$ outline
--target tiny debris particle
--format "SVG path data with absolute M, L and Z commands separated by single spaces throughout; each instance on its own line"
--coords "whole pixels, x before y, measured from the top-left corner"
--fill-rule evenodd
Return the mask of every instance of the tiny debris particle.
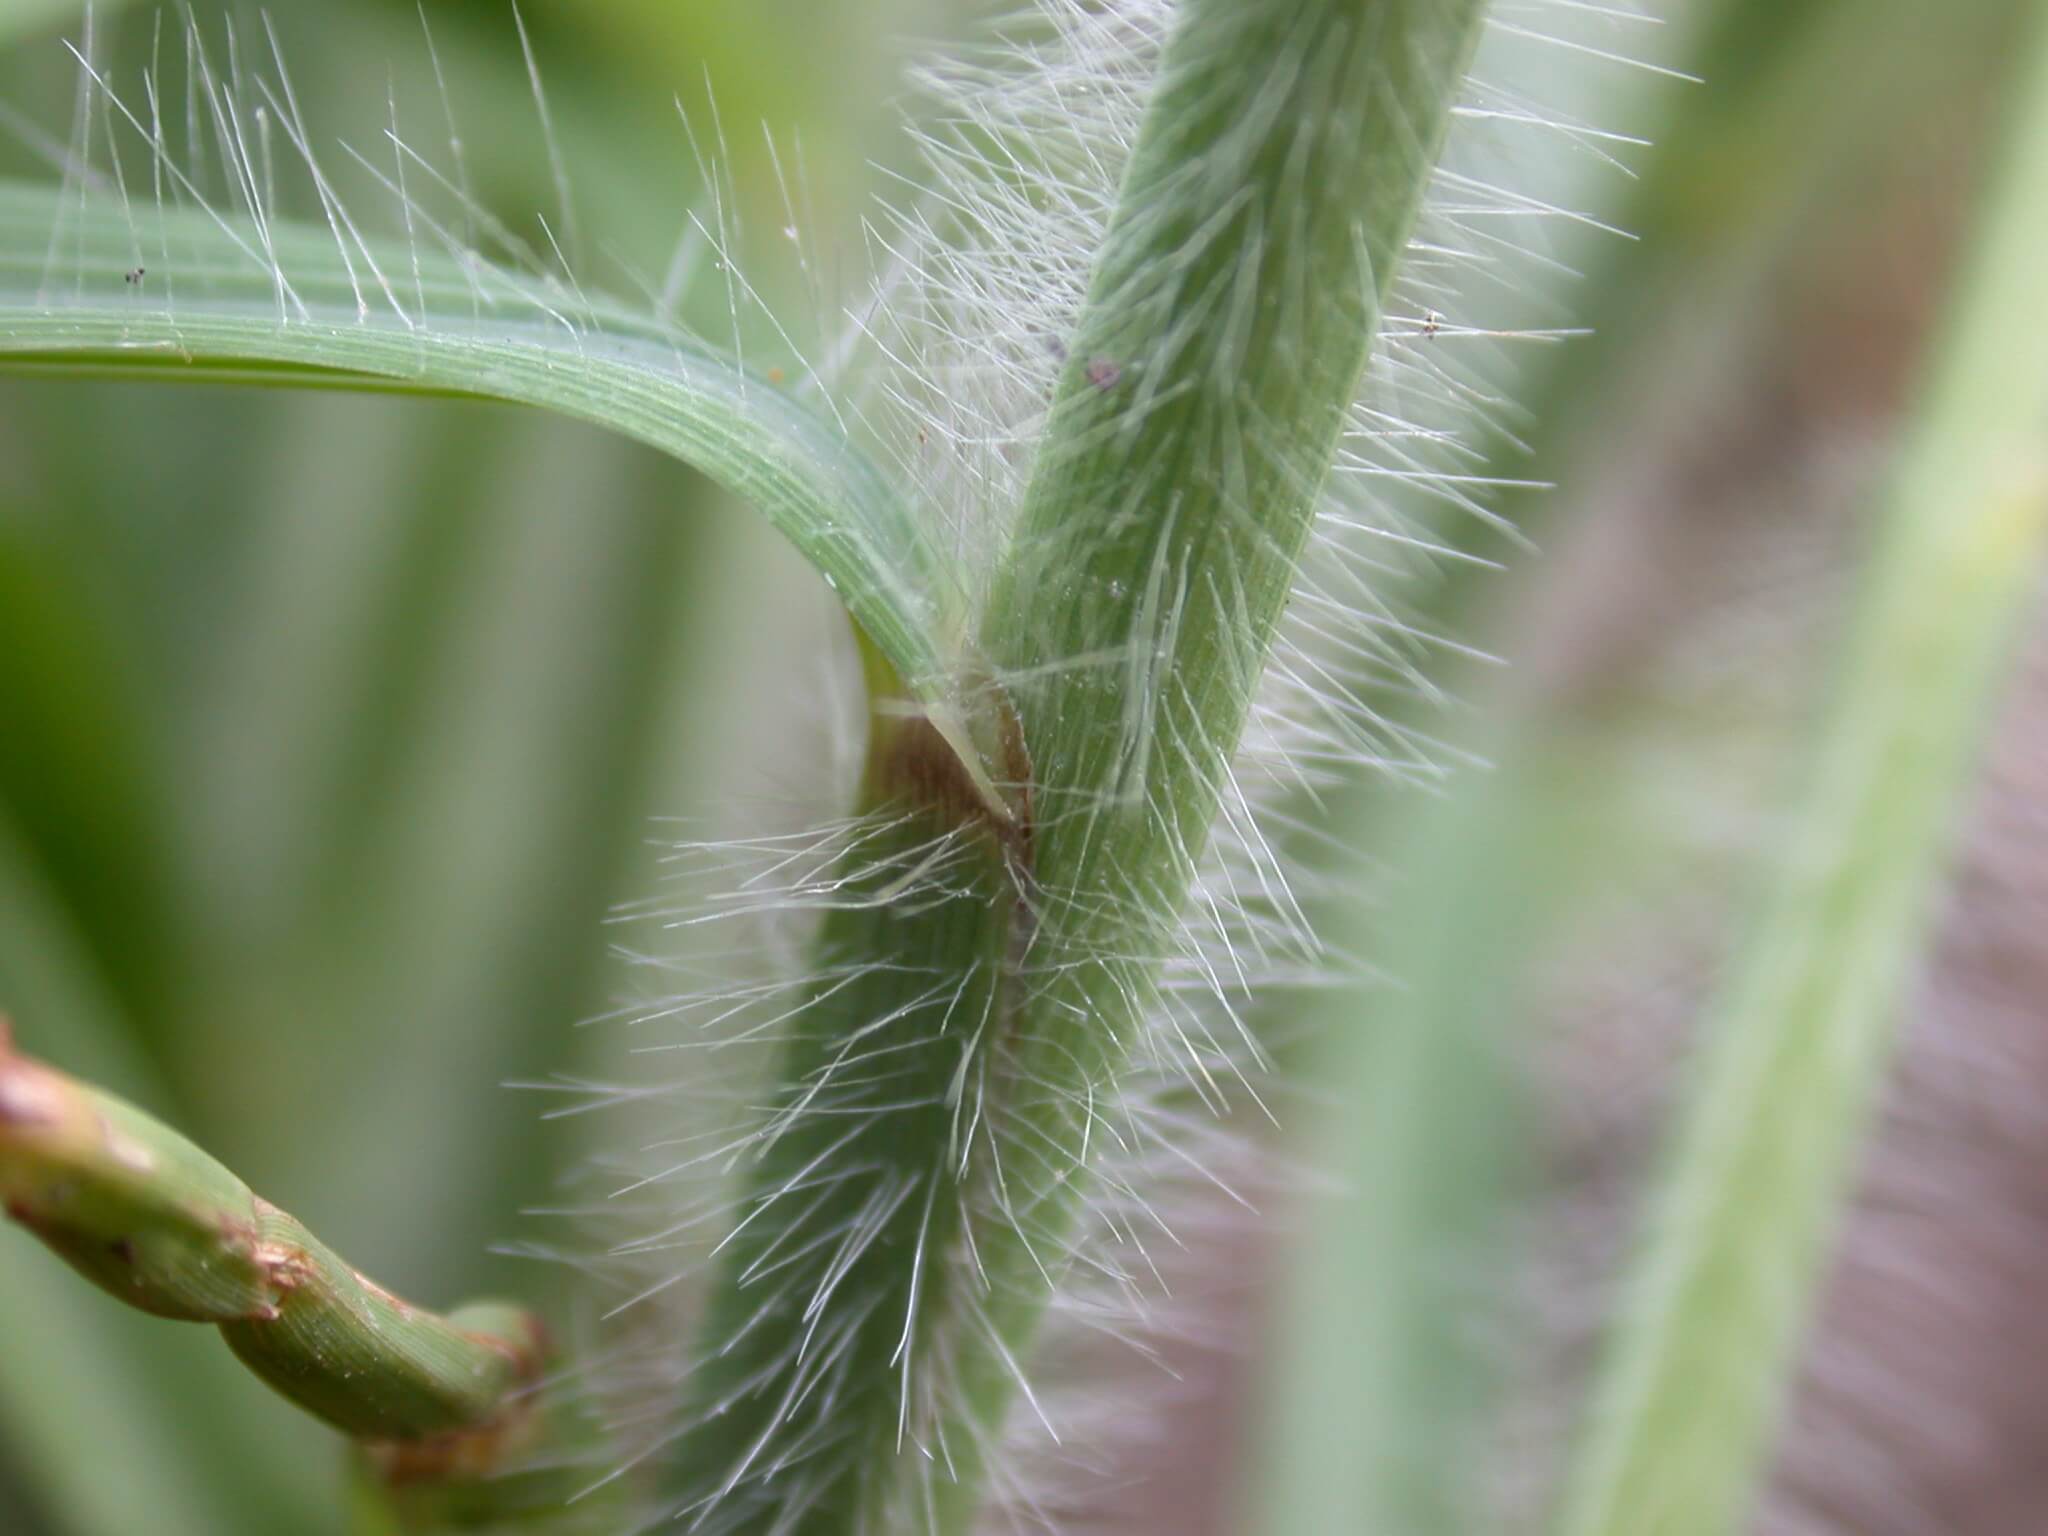
M 1097 389 L 1105 392 L 1115 387 L 1122 378 L 1123 369 L 1120 364 L 1106 357 L 1095 357 L 1088 362 L 1084 370 L 1087 381 Z
M 154 1171 L 157 1161 L 148 1148 L 123 1134 L 102 1119 L 101 1128 L 106 1148 L 115 1161 L 134 1172 L 146 1175 Z
M 140 286 L 146 275 L 146 267 L 138 265 L 138 266 L 124 273 L 124 282 L 131 286 Z
M 1434 338 L 1440 333 L 1446 323 L 1445 318 L 1441 313 L 1432 309 L 1425 312 L 1421 328 L 1421 335 L 1425 338 Z

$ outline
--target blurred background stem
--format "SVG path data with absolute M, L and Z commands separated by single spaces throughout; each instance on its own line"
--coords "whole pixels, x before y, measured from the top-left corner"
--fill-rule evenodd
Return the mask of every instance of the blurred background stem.
M 1948 845 L 2015 631 L 2037 596 L 2048 514 L 2048 306 L 2039 263 L 2048 243 L 2048 28 L 2038 23 L 2015 61 L 2001 171 L 1990 185 L 1972 256 L 1959 277 L 1921 402 L 1890 482 L 1805 803 L 1706 1036 L 1697 1082 L 1658 1194 L 1560 1528 L 1571 1536 L 1724 1536 L 1741 1528 L 1783 1400 L 1798 1341 L 1887 1068 L 1904 988 L 1916 972 Z

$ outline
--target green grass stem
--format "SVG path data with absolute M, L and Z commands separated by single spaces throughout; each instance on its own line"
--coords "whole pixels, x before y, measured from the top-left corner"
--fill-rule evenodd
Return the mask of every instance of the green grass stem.
M 1705 1022 L 1705 1056 L 1636 1270 L 1559 1528 L 1568 1536 L 1727 1536 L 1742 1528 L 1784 1399 L 1801 1332 L 1890 1060 L 1904 988 L 1922 950 L 1951 835 L 2016 626 L 2038 595 L 2048 524 L 2048 311 L 2038 273 L 2048 241 L 2048 29 L 2037 21 L 2015 78 L 2005 164 L 1990 192 L 1974 256 L 1964 266 L 1918 414 L 1891 481 L 1806 802 L 1722 1001 Z
M 7 1214 L 93 1283 L 133 1308 L 164 1318 L 214 1324 L 245 1365 L 278 1392 L 356 1440 L 377 1443 L 417 1481 L 437 1470 L 473 1479 L 534 1408 L 527 1399 L 543 1368 L 547 1345 L 538 1321 L 516 1305 L 477 1302 L 444 1317 L 404 1303 L 347 1265 L 294 1218 L 270 1205 L 191 1142 L 134 1106 L 19 1053 L 0 1020 L 0 1201 Z
M 1037 1406 L 1027 1384 L 1033 1337 L 1069 1256 L 1088 1170 L 1150 998 L 1377 326 L 1378 307 L 1416 215 L 1482 16 L 1473 0 L 1191 0 L 1170 43 L 1055 397 L 1014 542 L 981 625 L 983 651 L 1011 686 L 981 718 L 999 723 L 981 755 L 1002 777 L 1011 815 L 987 817 L 938 768 L 923 724 L 880 725 L 865 800 L 900 817 L 884 848 L 864 847 L 848 881 L 881 893 L 921 850 L 949 849 L 943 899 L 853 901 L 825 925 L 824 971 L 884 961 L 892 972 L 822 993 L 805 1018 L 716 1298 L 670 1492 L 703 1531 L 823 1535 L 916 1528 L 945 1533 L 969 1529 L 983 1498 L 985 1461 L 1009 1414 Z M 860 1061 L 907 1060 L 901 1070 L 834 1076 L 855 1049 Z

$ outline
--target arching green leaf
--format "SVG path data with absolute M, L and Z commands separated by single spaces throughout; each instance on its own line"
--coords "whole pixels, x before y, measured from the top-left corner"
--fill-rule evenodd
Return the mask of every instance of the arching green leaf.
M 129 183 L 148 178 L 151 191 L 0 184 L 0 368 L 454 396 L 532 405 L 593 423 L 672 454 L 750 504 L 791 540 L 840 598 L 868 641 L 912 691 L 936 700 L 958 622 L 958 582 L 904 501 L 828 417 L 708 344 L 641 314 L 588 297 L 569 280 L 531 277 L 484 261 L 449 240 L 445 251 L 426 248 L 438 231 L 417 228 L 412 243 L 366 240 L 324 186 L 328 228 L 201 208 L 170 163 L 126 168 Z

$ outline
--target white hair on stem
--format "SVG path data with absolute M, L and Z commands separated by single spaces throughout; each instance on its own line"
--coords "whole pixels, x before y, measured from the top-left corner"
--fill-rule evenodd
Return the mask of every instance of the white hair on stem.
M 739 1279 L 761 1297 L 754 1317 L 796 1306 L 806 1324 L 776 1427 L 721 1483 L 720 1497 L 829 1449 L 830 1411 L 877 1300 L 840 1287 L 887 1220 L 932 1199 L 936 1180 L 880 1182 L 852 1207 L 835 1197 L 859 1168 L 822 1156 L 762 1197 L 739 1176 L 798 1120 L 830 1122 L 845 1088 L 897 1081 L 909 1050 L 991 1035 L 945 1091 L 957 1159 L 988 1159 L 987 1220 L 1016 1228 L 1054 1289 L 1052 1362 L 1064 1334 L 1121 1340 L 1140 1358 L 1201 1326 L 1200 1297 L 1182 1284 L 1199 1264 L 1203 1228 L 1248 1218 L 1274 1177 L 1232 1120 L 1281 1118 L 1268 1050 L 1287 991 L 1356 982 L 1357 966 L 1322 949 L 1309 924 L 1319 799 L 1370 767 L 1424 786 L 1442 770 L 1441 749 L 1386 702 L 1431 697 L 1430 656 L 1458 645 L 1415 621 L 1404 588 L 1466 553 L 1454 520 L 1490 518 L 1492 443 L 1514 436 L 1507 345 L 1559 340 L 1551 289 L 1569 265 L 1550 248 L 1589 222 L 1499 162 L 1503 141 L 1612 170 L 1635 141 L 1570 117 L 1541 89 L 1553 54 L 1611 63 L 1643 19 L 1632 7 L 1535 0 L 1500 7 L 1400 276 L 1241 748 L 1222 771 L 1222 810 L 1166 953 L 1130 1073 L 1085 1087 L 1079 1145 L 1054 1143 L 981 1090 L 1001 1043 L 968 1001 L 973 978 L 889 956 L 819 960 L 808 943 L 822 915 L 856 901 L 908 911 L 971 891 L 977 852 L 969 831 L 897 846 L 887 817 L 843 819 L 677 846 L 693 896 L 624 909 L 621 921 L 670 934 L 636 952 L 650 997 L 617 1010 L 646 1079 L 551 1083 L 558 1116 L 633 1105 L 679 1126 L 620 1156 L 576 1216 L 616 1235 L 602 1256 L 563 1244 L 606 1288 L 605 1317 L 634 1331 L 623 1347 L 593 1335 L 584 1382 L 608 1401 L 623 1450 L 605 1476 L 629 1476 L 692 1428 L 674 1417 L 702 1275 L 744 1230 L 772 1230 Z M 426 31 L 446 149 L 406 138 L 396 86 L 362 142 L 331 141 L 309 128 L 274 28 L 254 50 L 227 25 L 224 72 L 202 26 L 186 19 L 180 71 L 157 36 L 138 92 L 117 86 L 87 21 L 65 188 L 200 213 L 269 278 L 278 321 L 471 333 L 512 314 L 534 322 L 534 343 L 571 351 L 683 340 L 677 316 L 718 312 L 743 363 L 823 408 L 881 462 L 962 564 L 969 613 L 1010 540 L 1039 437 L 1176 7 L 1165 0 L 1037 0 L 995 27 L 990 41 L 916 72 L 911 119 L 919 171 L 860 232 L 873 284 L 856 303 L 828 295 L 798 147 L 769 145 L 811 323 L 777 315 L 749 279 L 722 123 L 682 124 L 705 191 L 659 281 L 585 270 L 573 170 L 553 133 L 537 50 L 514 15 L 558 207 L 521 235 L 475 198 L 447 77 Z M 989 1446 L 992 1528 L 1059 1530 L 1078 1517 L 1071 1485 L 1054 1494 L 1049 1468 L 1119 1477 L 1118 1435 L 1144 1426 L 1121 1397 L 1063 1389 L 983 1322 L 1019 1387 L 1001 1444 Z M 1162 568 L 1145 591 L 1147 640 L 1115 655 L 1045 656 L 1040 667 L 1097 669 L 1124 681 L 1127 783 L 1151 753 L 1192 750 L 1161 736 L 1172 625 L 1190 600 L 1232 607 L 1230 592 L 1193 593 Z M 927 1439 L 953 1365 L 913 1347 L 930 1265 L 980 1270 L 970 1222 L 962 1245 L 927 1253 L 921 1225 L 895 1357 L 899 1436 L 945 1478 L 958 1448 Z M 848 1035 L 807 1082 L 776 1085 L 763 1067 L 820 1004 L 881 970 L 905 979 L 898 1011 Z M 1079 1236 L 1038 1222 L 1018 1187 L 1079 1179 L 1092 1205 Z M 320 288 L 298 276 L 280 198 L 325 233 L 340 273 Z M 174 298 L 188 262 L 161 219 L 158 249 L 135 251 L 135 270 Z M 848 1148 L 891 1109 L 932 1108 L 929 1095 L 863 1110 L 827 1148 Z M 51 233 L 44 291 L 64 288 L 70 197 Z M 380 258 L 368 202 L 413 258 L 402 271 Z M 809 1295 L 790 1291 L 796 1259 L 835 1255 Z M 726 1528 L 718 1501 L 669 1515 L 706 1534 Z M 1027 990 L 1046 981 L 1028 947 L 1004 959 Z M 1086 359 L 1089 380 L 1113 386 L 1117 361 Z M 638 308 L 603 296 L 622 279 L 645 295 Z M 1129 902 L 1149 907 L 1147 872 L 1130 871 Z M 921 1036 L 871 1043 L 908 1018 Z

